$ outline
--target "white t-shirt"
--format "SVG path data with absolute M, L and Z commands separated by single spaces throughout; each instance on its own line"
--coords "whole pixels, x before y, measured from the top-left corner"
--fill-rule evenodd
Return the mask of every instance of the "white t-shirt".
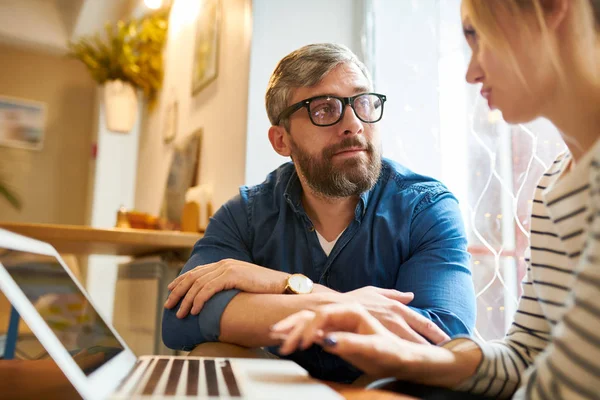
M 317 231 L 315 231 L 317 235 L 319 241 L 326 255 L 329 256 L 338 239 L 339 239 L 345 230 L 344 230 L 332 241 L 328 241 Z

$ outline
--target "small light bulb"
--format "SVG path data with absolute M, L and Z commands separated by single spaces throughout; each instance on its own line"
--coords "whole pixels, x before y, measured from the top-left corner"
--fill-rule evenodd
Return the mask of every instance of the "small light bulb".
M 145 5 L 149 8 L 152 9 L 159 9 L 162 5 L 162 0 L 144 0 Z

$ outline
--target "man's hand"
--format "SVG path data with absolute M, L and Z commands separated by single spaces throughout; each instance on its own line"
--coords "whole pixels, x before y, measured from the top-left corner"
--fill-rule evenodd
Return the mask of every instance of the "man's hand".
M 165 304 L 165 308 L 172 308 L 184 297 L 177 314 L 177 318 L 183 318 L 190 313 L 197 316 L 205 302 L 218 292 L 226 290 L 235 289 L 250 293 L 271 294 L 283 294 L 290 274 L 232 259 L 226 259 L 218 262 L 197 267 L 181 275 L 171 282 L 167 288 L 172 291 Z
M 427 318 L 411 309 L 405 305 L 414 299 L 414 293 L 405 293 L 390 289 L 385 289 L 369 286 L 346 293 L 349 302 L 357 302 L 363 306 L 367 311 L 393 333 L 406 340 L 417 343 L 428 343 L 425 338 L 436 344 L 450 339 L 440 328 Z

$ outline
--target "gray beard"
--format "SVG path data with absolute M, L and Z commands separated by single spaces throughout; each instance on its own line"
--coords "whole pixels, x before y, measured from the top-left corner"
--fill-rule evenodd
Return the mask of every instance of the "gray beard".
M 364 143 L 356 137 L 344 139 L 340 144 L 323 150 L 321 157 L 317 159 L 303 150 L 291 139 L 292 159 L 310 188 L 315 194 L 330 198 L 341 198 L 359 195 L 371 189 L 377 183 L 381 170 L 381 152 L 370 143 Z M 333 155 L 341 150 L 353 146 L 366 147 L 367 154 L 369 159 L 367 162 L 355 159 L 347 159 L 339 166 L 335 166 L 331 161 Z

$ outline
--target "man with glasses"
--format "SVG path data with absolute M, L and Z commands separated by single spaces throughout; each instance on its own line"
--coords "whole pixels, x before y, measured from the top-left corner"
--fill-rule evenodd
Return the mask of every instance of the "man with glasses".
M 262 184 L 252 187 L 241 187 L 239 195 L 220 208 L 211 221 L 204 236 L 196 245 L 181 275 L 168 286 L 171 291 L 163 318 L 163 341 L 171 348 L 188 350 L 204 342 L 204 355 L 233 355 L 212 352 L 206 342 L 218 342 L 253 348 L 267 346 L 275 354 L 295 360 L 315 377 L 348 383 L 360 376 L 360 371 L 316 346 L 290 354 L 289 349 L 275 347 L 281 342 L 269 335 L 271 325 L 294 312 L 327 303 L 360 302 L 386 326 L 398 335 L 411 341 L 439 343 L 453 335 L 472 333 L 475 321 L 475 302 L 464 229 L 456 199 L 437 181 L 417 174 L 381 156 L 381 141 L 377 123 L 383 115 L 386 96 L 375 92 L 367 69 L 347 47 L 331 44 L 315 44 L 298 49 L 281 60 L 271 77 L 266 96 L 266 106 L 271 125 L 268 135 L 274 151 L 293 160 L 270 173 Z M 289 328 L 286 333 L 299 343 L 301 326 Z

